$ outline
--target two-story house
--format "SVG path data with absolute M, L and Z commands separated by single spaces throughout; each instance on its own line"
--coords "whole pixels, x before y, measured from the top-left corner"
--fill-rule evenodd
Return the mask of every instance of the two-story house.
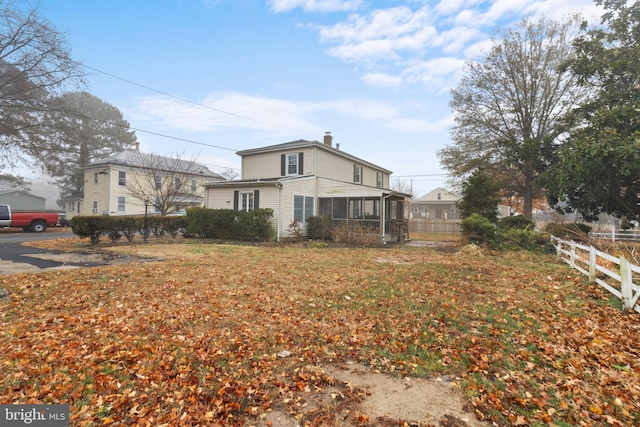
M 459 220 L 460 218 L 457 208 L 457 204 L 461 197 L 457 194 L 451 192 L 441 187 L 438 187 L 428 193 L 412 202 L 412 215 L 414 219 L 453 220 Z
M 337 226 L 342 223 L 367 225 L 380 232 L 385 241 L 403 241 L 408 235 L 408 223 L 405 217 L 405 205 L 410 199 L 410 195 L 393 191 L 388 187 L 391 171 L 349 154 L 332 145 L 332 135 L 327 131 L 323 142 L 302 140 L 236 152 L 241 158 L 241 180 L 206 183 L 205 206 L 214 209 L 252 210 L 258 208 L 270 208 L 274 211 L 273 223 L 277 240 L 289 233 L 289 226 L 295 221 L 303 227 L 310 216 L 329 216 Z
M 70 219 L 76 215 L 88 216 L 93 215 L 140 215 L 146 212 L 150 214 L 166 214 L 191 207 L 204 206 L 204 184 L 225 179 L 204 166 L 192 161 L 140 152 L 138 143 L 136 148 L 118 153 L 96 161 L 83 168 L 84 174 L 83 197 L 65 198 L 65 218 Z

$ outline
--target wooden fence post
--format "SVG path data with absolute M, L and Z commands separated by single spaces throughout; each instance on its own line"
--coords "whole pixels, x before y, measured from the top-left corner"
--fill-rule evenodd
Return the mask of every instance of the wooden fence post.
M 630 310 L 633 308 L 631 304 L 633 296 L 632 279 L 632 272 L 630 266 L 628 262 L 624 257 L 620 257 L 620 265 L 621 287 L 621 291 L 622 309 L 626 311 L 626 310 Z
M 576 243 L 574 242 L 572 242 L 570 246 L 570 260 L 569 265 L 573 268 L 575 267 L 576 247 Z
M 592 246 L 590 246 L 590 251 L 589 272 L 589 280 L 590 284 L 595 282 L 596 270 L 596 249 Z

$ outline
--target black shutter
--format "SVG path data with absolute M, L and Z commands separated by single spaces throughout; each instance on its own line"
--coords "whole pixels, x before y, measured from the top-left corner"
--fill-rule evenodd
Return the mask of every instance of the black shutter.
M 298 168 L 298 173 L 299 175 L 303 175 L 303 152 L 300 152 L 298 156 L 299 167 Z
M 239 191 L 235 189 L 234 194 L 233 209 L 236 210 L 238 210 L 239 204 Z
M 282 154 L 281 157 L 281 176 L 285 176 L 286 174 L 286 158 L 285 154 Z
M 259 209 L 259 190 L 254 190 L 254 209 Z

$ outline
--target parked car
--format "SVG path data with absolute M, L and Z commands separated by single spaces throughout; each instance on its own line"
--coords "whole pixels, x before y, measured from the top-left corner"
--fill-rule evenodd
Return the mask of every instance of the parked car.
M 5 204 L 0 204 L 0 227 L 21 227 L 24 231 L 45 232 L 48 226 L 56 226 L 59 222 L 59 214 L 55 212 L 12 212 L 10 206 Z

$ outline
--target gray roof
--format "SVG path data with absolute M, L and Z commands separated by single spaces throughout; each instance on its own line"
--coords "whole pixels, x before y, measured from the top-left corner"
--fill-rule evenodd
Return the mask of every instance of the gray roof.
M 152 154 L 133 150 L 123 151 L 95 161 L 89 165 L 85 167 L 85 169 L 109 165 L 159 170 L 170 171 L 177 171 L 194 175 L 199 175 L 224 180 L 222 176 L 210 170 L 206 167 L 196 162 Z

